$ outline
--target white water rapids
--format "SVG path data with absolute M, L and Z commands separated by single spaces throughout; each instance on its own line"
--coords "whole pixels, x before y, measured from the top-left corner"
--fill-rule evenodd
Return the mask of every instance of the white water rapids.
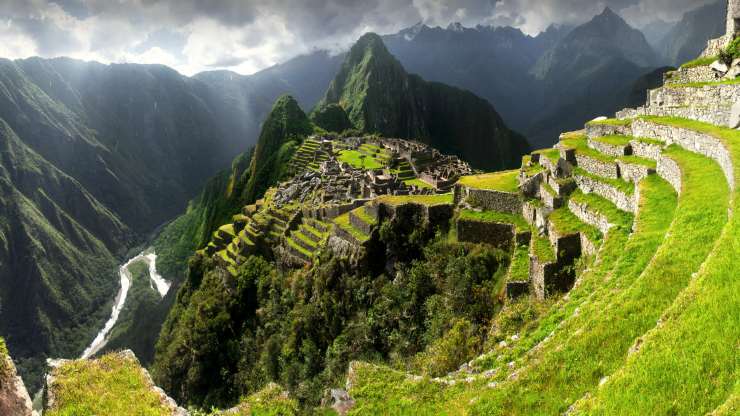
M 108 335 L 118 320 L 120 314 L 125 304 L 130 287 L 132 283 L 132 276 L 128 268 L 133 262 L 142 261 L 146 262 L 148 266 L 150 285 L 151 289 L 157 291 L 162 298 L 166 295 L 169 290 L 171 283 L 164 279 L 156 270 L 156 255 L 154 251 L 148 253 L 144 252 L 130 259 L 119 268 L 119 274 L 121 282 L 121 287 L 115 299 L 112 311 L 111 316 L 104 326 L 83 353 L 81 358 L 88 358 L 96 353 L 106 345 L 108 341 Z

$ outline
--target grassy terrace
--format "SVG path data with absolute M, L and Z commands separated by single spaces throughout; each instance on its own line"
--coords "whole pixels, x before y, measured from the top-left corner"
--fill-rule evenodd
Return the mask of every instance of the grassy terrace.
M 638 137 L 634 137 L 633 140 L 646 144 L 651 145 L 657 146 L 661 146 L 661 147 L 665 145 L 665 142 L 661 140 L 650 138 Z
M 529 254 L 530 248 L 527 246 L 517 246 L 514 250 L 511 259 L 511 264 L 510 266 L 507 281 L 529 281 Z
M 707 86 L 725 85 L 729 85 L 740 84 L 740 79 L 734 78 L 736 79 L 729 79 L 718 81 L 695 82 L 685 83 L 675 83 L 666 85 L 667 88 L 699 88 Z
M 657 162 L 654 160 L 640 157 L 632 155 L 622 156 L 618 158 L 618 160 L 627 164 L 640 165 L 652 169 L 657 169 Z
M 477 189 L 493 190 L 497 191 L 513 193 L 518 192 L 518 178 L 519 170 L 512 170 L 510 171 L 506 171 L 486 174 L 461 177 L 458 183 L 464 186 Z
M 532 153 L 534 154 L 538 154 L 542 157 L 545 157 L 549 159 L 553 164 L 557 164 L 560 158 L 560 153 L 558 149 L 549 148 L 547 149 L 538 150 Z
M 513 224 L 518 232 L 523 232 L 529 230 L 530 226 L 522 216 L 494 211 L 485 211 L 463 210 L 459 213 L 459 219 L 464 220 L 469 220 L 481 222 L 491 222 L 507 224 Z
M 453 202 L 453 193 L 448 193 L 446 194 L 424 195 L 409 195 L 387 196 L 380 196 L 374 200 L 380 203 L 385 203 L 394 206 L 400 205 L 408 203 L 413 203 L 430 206 L 452 204 Z
M 295 242 L 296 241 L 292 238 L 296 235 L 294 233 L 291 237 L 286 239 L 288 245 L 304 255 L 309 258 L 313 257 L 313 253 L 309 251 L 302 246 Z
M 592 226 L 583 222 L 572 213 L 566 206 L 553 211 L 549 217 L 549 220 L 554 228 L 562 235 L 569 235 L 579 233 L 583 233 L 593 242 L 601 241 L 602 237 L 602 234 L 599 230 Z
M 548 238 L 540 236 L 533 236 L 532 241 L 532 246 L 531 250 L 533 255 L 537 256 L 540 262 L 556 262 L 556 255 L 552 246 Z
M 605 119 L 607 120 L 594 121 L 590 121 L 586 124 L 589 125 L 600 125 L 621 126 L 627 126 L 631 125 L 631 120 L 629 119 Z
M 151 389 L 139 364 L 133 360 L 125 359 L 116 353 L 105 355 L 98 359 L 73 361 L 63 365 L 54 372 L 56 379 L 54 386 L 57 406 L 45 412 L 47 416 L 98 415 L 126 415 L 169 416 L 172 412 L 161 402 L 161 398 Z
M 578 407 L 579 413 L 598 414 L 704 414 L 718 408 L 718 414 L 736 414 L 740 398 L 737 344 L 726 340 L 740 340 L 740 306 L 737 295 L 740 291 L 736 253 L 740 253 L 740 194 L 735 190 L 731 195 L 732 216 L 724 228 L 718 242 L 700 271 L 690 282 L 688 286 L 662 317 L 664 324 L 648 333 L 640 352 L 631 357 L 625 366 L 612 377 L 591 399 L 583 401 Z M 736 183 L 740 183 L 740 132 L 703 123 L 672 118 L 651 118 L 657 123 L 686 128 L 710 134 L 722 142 L 730 152 L 733 163 L 733 173 Z M 704 192 L 719 193 L 726 185 L 716 171 L 714 177 L 702 175 Z M 701 232 L 703 227 L 716 227 L 709 215 L 695 211 L 694 233 Z M 710 249 L 711 242 L 698 241 L 694 249 Z M 680 253 L 680 259 L 690 254 Z M 687 192 L 697 191 L 687 187 Z
M 346 213 L 333 219 L 334 224 L 341 228 L 349 233 L 359 241 L 362 242 L 368 240 L 370 236 L 365 234 L 360 230 L 354 227 L 350 222 L 349 213 Z
M 511 349 L 482 357 L 476 363 L 481 370 L 501 366 L 498 373 L 499 384 L 511 373 L 502 363 L 520 360 L 534 347 L 560 326 L 575 318 L 574 311 L 596 298 L 609 299 L 611 288 L 620 283 L 620 279 L 636 278 L 648 263 L 662 242 L 672 219 L 676 204 L 676 198 L 671 185 L 656 176 L 651 176 L 641 183 L 640 211 L 636 219 L 635 233 L 630 237 L 626 230 L 616 229 L 608 234 L 595 262 L 587 271 L 579 276 L 580 284 L 571 291 L 567 299 L 561 300 L 527 330 L 520 333 L 520 340 Z M 470 385 L 463 383 L 448 387 L 425 380 L 415 381 L 407 379 L 404 374 L 379 366 L 364 365 L 357 368 L 357 376 L 351 392 L 357 403 L 357 414 L 367 414 L 380 413 L 389 406 L 399 405 L 402 414 L 439 414 L 466 414 L 508 413 L 509 408 L 489 397 L 493 392 L 486 386 L 492 379 L 483 379 Z M 511 401 L 524 400 L 520 405 L 532 406 L 533 402 L 546 399 L 535 386 L 520 397 L 510 396 Z M 547 240 L 533 239 L 533 247 L 539 245 L 552 251 Z M 530 409 L 530 414 L 550 414 L 554 412 L 536 409 Z M 579 396 L 559 401 L 567 408 L 571 400 L 577 400 Z M 563 369 L 562 362 L 549 368 L 553 371 Z M 470 410 L 471 402 L 484 408 Z M 551 376 L 544 383 L 557 383 L 556 379 Z M 512 407 L 512 414 L 527 413 Z M 507 396 L 503 394 L 495 397 L 502 400 Z M 606 278 L 619 273 L 620 278 Z M 557 330 L 566 335 L 574 332 Z M 581 312 L 577 316 L 582 318 L 586 314 Z M 559 387 L 567 387 L 567 382 Z
M 411 179 L 403 181 L 405 184 L 411 186 L 416 186 L 420 188 L 425 188 L 429 189 L 433 188 L 431 185 L 419 179 Z
M 719 58 L 715 56 L 710 57 L 701 57 L 691 61 L 685 63 L 680 66 L 681 69 L 687 69 L 699 67 L 704 66 L 708 66 Z
M 569 321 L 553 336 L 540 356 L 526 366 L 517 380 L 485 395 L 475 406 L 479 412 L 489 414 L 530 414 L 534 412 L 553 414 L 565 412 L 572 403 L 597 387 L 602 378 L 612 374 L 624 364 L 627 351 L 637 338 L 652 328 L 665 309 L 670 306 L 705 260 L 725 223 L 728 200 L 726 184 L 716 180 L 721 174 L 718 166 L 709 159 L 677 149 L 671 156 L 682 168 L 686 190 L 680 198 L 668 236 L 650 261 L 618 266 L 613 273 L 615 280 L 593 296 L 587 304 L 582 304 L 578 315 Z M 653 391 L 646 392 L 643 384 L 637 381 L 642 396 L 651 396 Z M 629 245 L 625 254 L 638 255 Z M 571 335 L 578 330 L 584 331 L 577 338 Z M 562 367 L 562 363 L 575 363 L 571 366 Z M 665 372 L 658 376 L 665 380 Z M 672 400 L 663 400 L 669 406 Z M 715 186 L 706 186 L 713 181 Z M 657 414 L 646 409 L 648 414 Z
M 382 168 L 386 165 L 381 161 L 373 157 L 359 151 L 353 150 L 345 150 L 340 152 L 338 160 L 341 162 L 347 163 L 357 169 L 377 169 Z
M 577 176 L 581 176 L 601 182 L 612 186 L 618 190 L 628 195 L 634 194 L 634 184 L 625 181 L 620 179 L 616 179 L 606 178 L 599 176 L 593 174 L 581 168 L 574 168 L 573 174 Z
M 352 211 L 354 215 L 360 219 L 360 220 L 369 225 L 375 225 L 377 222 L 377 220 L 369 215 L 368 214 L 364 206 L 356 209 Z
M 632 140 L 632 136 L 616 135 L 609 136 L 604 136 L 591 139 L 596 142 L 602 143 L 615 146 L 625 146 L 629 145 L 630 141 Z
M 569 197 L 573 202 L 586 205 L 590 209 L 606 217 L 611 224 L 629 229 L 634 221 L 634 216 L 617 208 L 612 202 L 595 194 L 584 194 L 581 190 L 577 190 Z
M 589 147 L 588 144 L 588 138 L 583 134 L 575 134 L 566 138 L 565 138 L 560 141 L 561 146 L 568 149 L 574 149 L 577 153 L 604 163 L 613 163 L 616 158 L 602 153 Z

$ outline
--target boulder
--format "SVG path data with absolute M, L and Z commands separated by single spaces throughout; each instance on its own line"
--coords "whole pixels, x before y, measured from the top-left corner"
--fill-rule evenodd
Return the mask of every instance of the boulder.
M 0 415 L 29 416 L 33 415 L 32 408 L 32 403 L 29 395 L 21 379 L 17 374 L 15 366 L 8 356 L 0 356 Z
M 723 74 L 727 73 L 729 69 L 727 65 L 718 60 L 714 62 L 708 67 L 715 72 Z

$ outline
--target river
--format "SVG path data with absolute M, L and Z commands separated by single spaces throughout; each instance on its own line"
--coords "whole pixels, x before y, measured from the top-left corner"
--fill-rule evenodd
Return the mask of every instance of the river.
M 119 268 L 119 273 L 121 286 L 115 298 L 110 318 L 108 320 L 91 343 L 84 351 L 81 358 L 89 358 L 102 349 L 108 343 L 108 335 L 117 322 L 120 314 L 125 305 L 130 287 L 132 283 L 132 275 L 128 268 L 132 264 L 138 261 L 144 261 L 148 266 L 150 285 L 151 289 L 157 291 L 162 299 L 170 289 L 171 283 L 164 279 L 156 270 L 156 253 L 152 250 L 145 251 L 130 259 Z

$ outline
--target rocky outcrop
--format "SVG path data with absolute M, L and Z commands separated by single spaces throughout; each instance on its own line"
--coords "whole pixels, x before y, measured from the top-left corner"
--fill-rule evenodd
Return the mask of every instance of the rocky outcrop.
M 0 351 L 0 415 L 17 416 L 30 416 L 33 414 L 31 400 L 24 384 L 17 372 L 15 367 L 9 356 L 4 355 L 3 351 Z M 0 349 L 4 346 L 0 344 Z

